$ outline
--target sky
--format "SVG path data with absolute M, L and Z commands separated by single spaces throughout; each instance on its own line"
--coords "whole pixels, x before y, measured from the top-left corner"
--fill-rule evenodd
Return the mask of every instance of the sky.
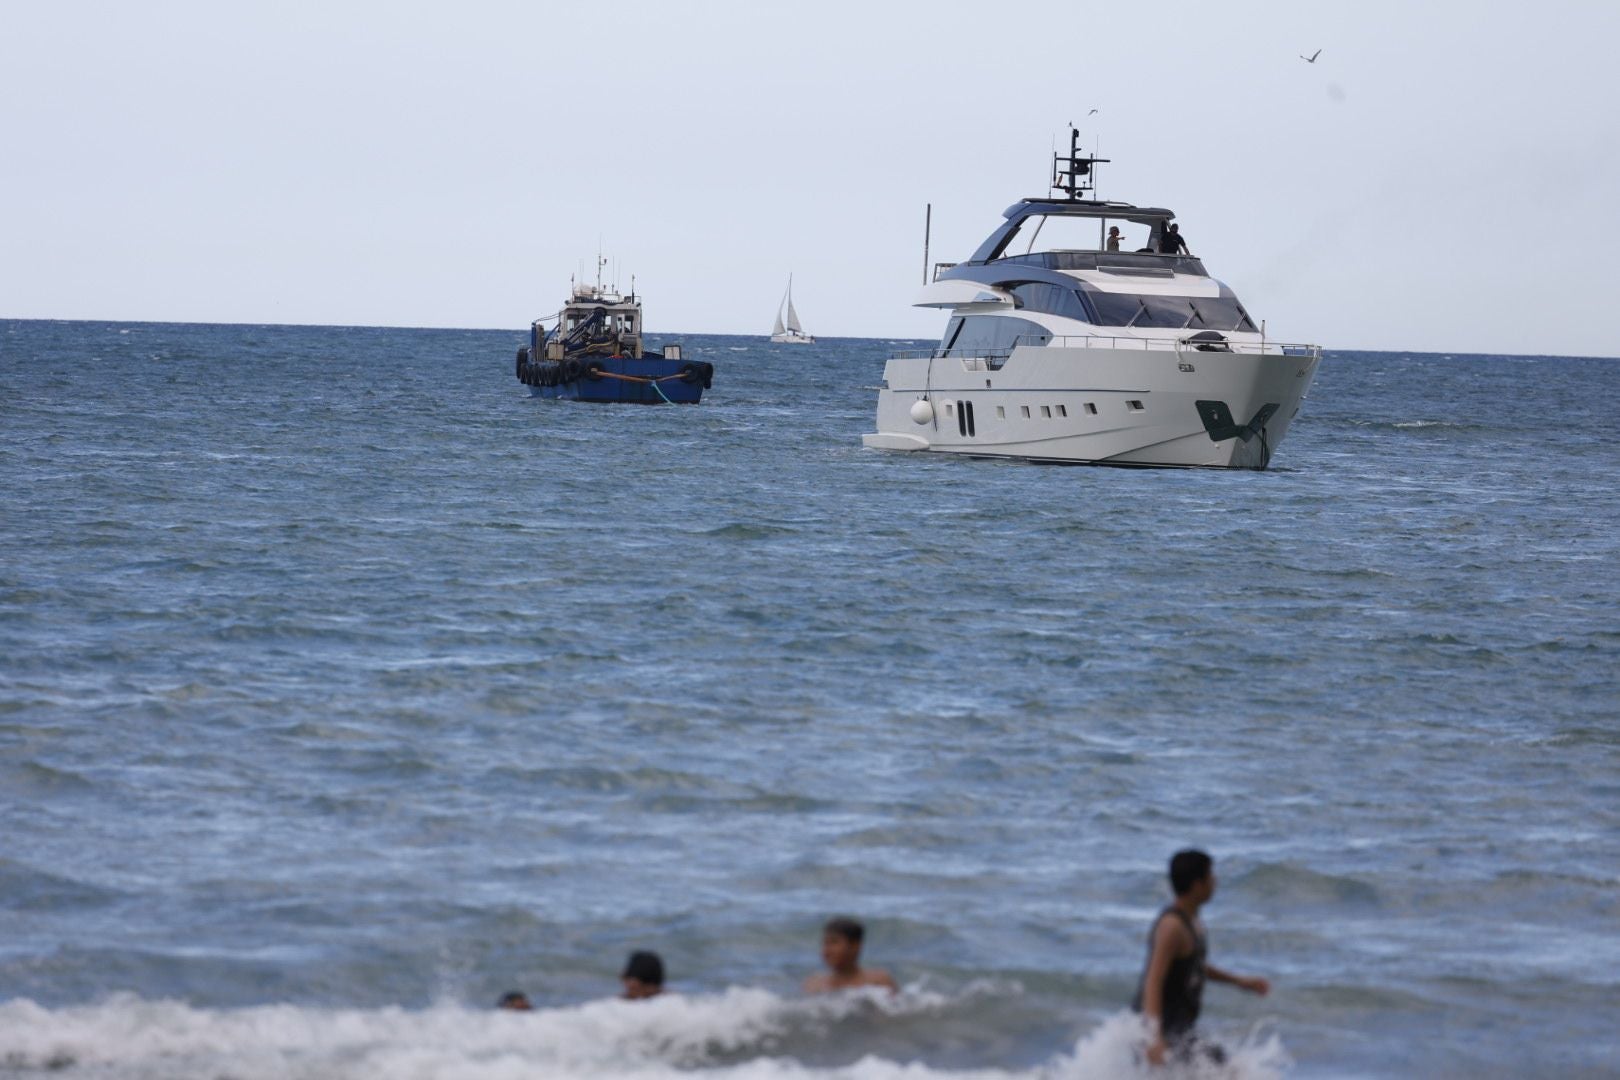
M 1075 121 L 1087 148 L 1101 147 L 1100 195 L 1175 210 L 1191 247 L 1276 338 L 1339 349 L 1620 356 L 1620 260 L 1611 253 L 1620 230 L 1620 4 L 1600 0 L 1488 5 L 1471 0 L 1188 3 L 638 2 L 118 2 L 0 0 L 0 317 L 517 328 L 561 306 L 571 274 L 591 275 L 599 249 L 624 288 L 633 273 L 651 332 L 767 334 L 790 273 L 805 328 L 821 337 L 937 337 L 945 316 L 910 306 L 922 281 L 925 206 L 933 204 L 932 260 L 965 259 L 1017 198 L 1045 194 L 1052 149 Z

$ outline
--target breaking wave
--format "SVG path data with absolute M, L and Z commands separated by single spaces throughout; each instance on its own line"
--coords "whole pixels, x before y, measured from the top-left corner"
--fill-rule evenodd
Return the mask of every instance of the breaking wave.
M 892 999 L 860 995 L 795 1000 L 757 989 L 733 989 L 713 995 L 669 996 L 646 1002 L 603 1001 L 521 1013 L 443 1004 L 424 1009 L 336 1009 L 289 1005 L 210 1010 L 175 1001 L 116 995 L 96 1004 L 50 1008 L 22 999 L 0 1004 L 0 1077 L 50 1072 L 51 1076 L 103 1080 L 355 1080 L 408 1077 L 418 1080 L 515 1080 L 540 1076 L 559 1078 L 714 1076 L 737 1080 L 836 1078 L 843 1080 L 924 1080 L 936 1076 L 965 1080 L 1083 1080 L 1132 1077 L 1189 1078 L 1202 1076 L 1259 1080 L 1281 1076 L 1290 1064 L 1276 1035 L 1254 1034 L 1233 1048 L 1225 1067 L 1148 1070 L 1137 1061 L 1140 1025 L 1131 1013 L 1114 1014 L 1049 1061 L 1027 1068 L 952 1068 L 884 1056 L 863 1048 L 861 1035 L 876 1024 L 933 1017 L 943 1024 L 964 999 L 912 989 Z

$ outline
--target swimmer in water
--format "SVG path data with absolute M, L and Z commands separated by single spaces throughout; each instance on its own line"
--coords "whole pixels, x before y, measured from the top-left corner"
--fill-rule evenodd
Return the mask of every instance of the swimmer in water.
M 664 988 L 664 965 L 658 954 L 648 951 L 636 951 L 631 954 L 621 975 L 623 990 L 621 997 L 626 1000 L 642 1000 L 660 995 Z
M 864 926 L 856 919 L 841 917 L 828 920 L 823 931 L 821 956 L 829 971 L 825 974 L 811 976 L 805 981 L 803 989 L 807 993 L 823 993 L 870 987 L 884 987 L 892 993 L 898 991 L 898 986 L 888 972 L 874 968 L 862 968 L 859 961 L 864 937 Z
M 1200 1009 L 1205 980 L 1228 983 L 1262 996 L 1269 992 L 1269 982 L 1263 978 L 1238 976 L 1207 963 L 1207 938 L 1199 911 L 1215 894 L 1216 878 L 1211 857 L 1202 851 L 1186 850 L 1174 854 L 1169 864 L 1169 877 L 1176 899 L 1158 915 L 1149 936 L 1148 958 L 1132 1008 L 1143 1016 L 1151 1029 L 1146 1055 L 1151 1064 L 1163 1065 L 1168 1054 L 1181 1061 L 1201 1056 L 1219 1064 L 1226 1056 L 1218 1045 L 1199 1041 L 1193 1031 Z
M 497 1009 L 515 1011 L 532 1011 L 533 1007 L 527 996 L 523 992 L 514 990 L 503 994 L 497 1002 Z

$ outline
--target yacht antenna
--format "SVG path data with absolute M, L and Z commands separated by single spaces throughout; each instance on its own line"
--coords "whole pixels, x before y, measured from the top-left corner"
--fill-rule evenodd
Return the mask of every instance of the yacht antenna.
M 925 222 L 925 236 L 923 270 L 922 282 L 925 287 L 929 282 L 929 256 L 931 232 L 931 203 L 927 203 L 926 207 Z
M 1066 155 L 1054 154 L 1051 189 L 1063 192 L 1068 200 L 1079 201 L 1082 195 L 1089 192 L 1094 194 L 1095 182 L 1095 166 L 1108 161 L 1094 155 L 1082 156 L 1077 128 L 1070 124 L 1070 152 Z

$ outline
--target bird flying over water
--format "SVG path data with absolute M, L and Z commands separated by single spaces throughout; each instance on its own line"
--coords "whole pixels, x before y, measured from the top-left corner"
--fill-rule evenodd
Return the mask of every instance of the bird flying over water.
M 1314 64 L 1321 53 L 1322 49 L 1318 48 L 1311 56 L 1307 57 L 1300 53 L 1300 58 L 1308 63 Z
M 1099 110 L 1097 108 L 1093 108 L 1088 111 L 1088 116 L 1097 114 Z

